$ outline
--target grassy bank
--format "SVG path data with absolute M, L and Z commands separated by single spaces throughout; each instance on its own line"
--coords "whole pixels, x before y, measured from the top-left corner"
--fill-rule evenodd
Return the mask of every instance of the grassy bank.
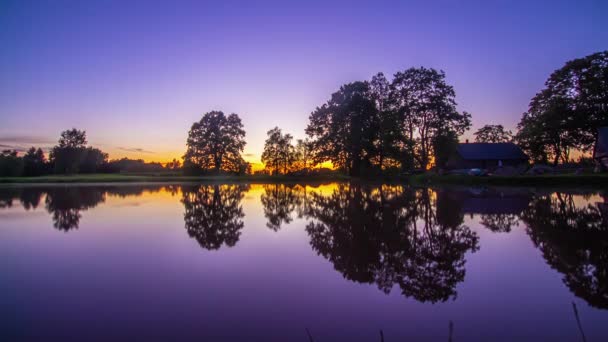
M 37 177 L 0 177 L 0 184 L 38 184 L 61 183 L 144 183 L 148 182 L 163 183 L 197 182 L 201 183 L 210 182 L 235 183 L 239 182 L 250 183 L 309 183 L 349 181 L 356 180 L 347 176 L 337 174 L 306 176 L 276 176 L 258 175 L 236 176 L 192 176 L 153 174 L 83 174 L 81 175 L 53 175 Z M 485 177 L 458 175 L 447 175 L 441 176 L 429 173 L 406 177 L 374 179 L 359 179 L 363 182 L 398 183 L 407 183 L 418 186 L 435 185 L 455 185 L 476 186 L 480 185 L 503 186 L 550 186 L 554 187 L 565 186 L 595 186 L 608 187 L 608 174 L 587 174 L 577 175 L 573 174 L 561 175 L 523 176 L 497 176 Z
M 293 182 L 346 181 L 351 178 L 337 174 L 327 175 L 301 176 L 278 176 L 256 175 L 234 176 L 196 176 L 141 174 L 136 175 L 120 174 L 81 174 L 79 175 L 52 175 L 36 177 L 0 177 L 0 184 L 34 184 L 57 183 L 127 183 L 164 182 L 168 183 L 191 182 L 217 182 L 232 183 L 236 182 L 259 183 L 286 183 Z
M 608 187 L 608 174 L 584 174 L 578 175 L 574 174 L 552 175 L 540 175 L 534 176 L 530 175 L 512 176 L 488 176 L 448 175 L 441 176 L 434 174 L 422 174 L 409 177 L 408 182 L 414 185 L 439 185 L 443 184 L 458 185 L 468 185 L 472 186 L 479 185 L 506 186 L 549 186 L 553 187 L 568 186 L 595 186 Z

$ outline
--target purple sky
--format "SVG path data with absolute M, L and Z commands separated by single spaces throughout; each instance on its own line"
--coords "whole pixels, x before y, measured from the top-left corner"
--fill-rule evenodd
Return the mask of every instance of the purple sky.
M 246 160 L 259 160 L 267 130 L 277 125 L 298 138 L 303 137 L 309 114 L 344 83 L 367 79 L 380 70 L 388 76 L 410 67 L 426 66 L 444 70 L 450 83 L 455 87 L 459 109 L 471 112 L 475 129 L 487 123 L 502 123 L 513 130 L 532 96 L 540 89 L 548 75 L 568 60 L 608 49 L 608 1 L 375 1 L 361 2 L 300 1 L 298 5 L 287 1 L 221 1 L 205 2 L 99 1 L 0 1 L 0 146 L 52 145 L 62 129 L 74 127 L 86 130 L 91 144 L 109 152 L 111 157 L 139 157 L 149 160 L 165 161 L 183 155 L 188 128 L 207 111 L 237 112 L 243 120 L 247 134 Z

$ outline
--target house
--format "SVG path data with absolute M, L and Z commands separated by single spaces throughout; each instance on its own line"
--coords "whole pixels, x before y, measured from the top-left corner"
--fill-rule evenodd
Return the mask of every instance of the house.
M 493 169 L 504 166 L 510 166 L 514 167 L 519 166 L 528 162 L 528 157 L 518 146 L 513 143 L 467 143 L 459 144 L 454 154 L 448 159 L 447 166 L 448 169 L 470 169 L 474 168 L 485 169 Z
M 596 141 L 594 148 L 593 157 L 597 164 L 601 166 L 604 170 L 608 169 L 608 127 L 602 127 L 598 129 L 598 133 Z

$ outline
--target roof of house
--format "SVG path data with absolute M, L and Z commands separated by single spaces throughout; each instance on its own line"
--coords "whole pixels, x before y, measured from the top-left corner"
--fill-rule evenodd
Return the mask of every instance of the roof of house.
M 594 149 L 594 158 L 601 158 L 608 157 L 608 127 L 600 127 L 598 130 L 598 134 L 596 142 Z
M 527 156 L 518 146 L 513 143 L 462 143 L 458 145 L 457 152 L 463 159 L 470 160 L 511 160 L 515 159 L 520 160 L 528 160 Z

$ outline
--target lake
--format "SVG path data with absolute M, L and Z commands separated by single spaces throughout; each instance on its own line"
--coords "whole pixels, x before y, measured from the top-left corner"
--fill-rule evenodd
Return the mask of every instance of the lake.
M 336 184 L 315 185 L 243 184 L 3 186 L 0 190 L 0 340 L 68 340 L 327 341 L 477 341 L 549 340 L 554 341 L 608 341 L 608 196 L 606 192 L 520 188 L 414 188 L 400 185 Z

